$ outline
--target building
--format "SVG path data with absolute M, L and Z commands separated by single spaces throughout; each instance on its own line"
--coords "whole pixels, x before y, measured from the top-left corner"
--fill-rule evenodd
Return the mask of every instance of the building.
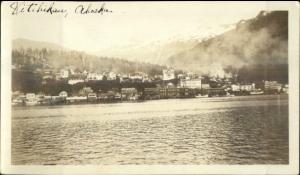
M 25 99 L 26 103 L 25 101 L 26 105 L 30 106 L 39 104 L 38 103 L 38 99 L 34 93 L 27 93 L 26 96 L 26 101 Z
M 89 102 L 93 102 L 97 101 L 97 94 L 95 93 L 88 93 L 87 98 L 88 103 Z
M 68 82 L 68 84 L 73 85 L 75 84 L 84 82 L 84 80 L 82 79 L 69 79 Z
M 44 75 L 42 78 L 43 80 L 48 79 L 53 79 L 53 76 L 51 75 Z
M 144 76 L 142 80 L 142 82 L 152 82 L 150 78 L 147 76 L 149 75 L 145 76 Z
M 143 80 L 143 76 L 141 74 L 137 73 L 130 75 L 129 78 L 131 82 L 142 82 Z
M 168 88 L 145 88 L 144 91 L 144 98 L 149 100 L 154 99 L 159 99 L 176 98 L 187 98 L 194 97 L 195 94 L 193 89 L 187 88 L 181 88 L 172 87 Z
M 60 97 L 68 97 L 68 93 L 65 91 L 61 91 L 59 94 Z
M 129 78 L 134 80 L 135 79 L 142 80 L 143 78 L 143 76 L 141 74 L 137 73 L 130 75 Z
M 69 76 L 69 71 L 67 70 L 64 69 L 60 70 L 60 77 L 63 78 L 68 78 Z
M 86 76 L 88 73 L 85 69 L 82 73 L 82 74 Z
M 254 83 L 252 84 L 244 84 L 240 85 L 240 90 L 243 91 L 251 91 L 255 89 L 255 84 Z
M 177 88 L 178 90 L 178 98 L 188 98 L 195 97 L 196 93 L 195 94 L 195 89 L 187 88 Z
M 15 93 L 15 91 L 12 95 L 12 105 L 25 105 L 26 97 L 27 96 L 19 92 Z
M 240 86 L 236 84 L 232 84 L 231 87 L 231 89 L 234 93 L 236 91 L 240 91 Z
M 281 84 L 276 81 L 264 81 L 264 90 L 267 91 L 275 91 L 279 92 L 281 90 L 282 86 L 282 84 Z
M 202 87 L 202 80 L 201 78 L 198 78 L 194 79 L 181 79 L 180 81 L 180 85 L 181 87 L 185 87 L 194 89 L 197 88 L 201 89 Z
M 183 74 L 178 74 L 177 77 L 179 79 L 184 79 L 185 77 L 185 75 Z
M 58 96 L 50 96 L 50 98 L 46 98 L 48 102 L 47 103 L 51 105 L 65 104 L 67 102 L 66 97 Z
M 163 70 L 163 79 L 164 81 L 171 80 L 175 79 L 175 71 L 172 69 L 167 69 Z
M 252 91 L 255 89 L 255 84 L 253 83 L 251 84 L 231 84 L 231 91 L 235 92 L 240 91 L 249 91 L 247 92 Z
M 139 95 L 137 89 L 135 88 L 122 88 L 121 91 L 121 96 L 122 100 L 133 100 L 138 99 Z
M 79 95 L 82 96 L 86 96 L 90 93 L 93 93 L 93 91 L 91 87 L 86 87 L 82 88 L 79 92 Z
M 54 79 L 52 75 L 44 75 L 42 78 L 42 84 L 46 84 L 53 79 Z
M 210 85 L 207 83 L 201 83 L 201 87 L 202 89 L 206 89 L 210 88 Z
M 186 79 L 187 78 L 191 79 L 195 79 L 199 78 L 197 74 L 193 72 L 188 72 L 187 75 Z
M 108 76 L 108 80 L 116 80 L 117 77 L 116 73 L 112 72 L 109 72 Z
M 103 75 L 102 74 L 94 73 L 88 73 L 87 78 L 87 80 L 102 80 L 103 79 Z
M 160 97 L 159 88 L 145 88 L 143 94 L 144 98 L 148 100 L 155 99 L 159 99 Z
M 82 97 L 78 96 L 73 96 L 71 97 L 67 97 L 66 99 L 66 103 L 82 103 L 87 101 L 87 97 L 86 96 L 84 97 L 80 96 Z
M 285 84 L 282 89 L 283 92 L 287 94 L 288 94 L 288 87 L 289 89 L 288 84 Z
M 75 73 L 75 72 L 72 67 L 71 69 L 69 69 L 71 75 L 74 75 Z
M 149 82 L 151 81 L 148 75 L 149 74 L 147 74 L 143 72 L 137 72 L 135 73 L 130 75 L 129 78 L 132 80 L 140 82 Z
M 26 96 L 26 100 L 29 101 L 34 101 L 36 99 L 36 95 L 33 93 L 27 93 Z
M 207 89 L 207 92 L 209 97 L 216 96 L 225 96 L 226 94 L 225 88 L 211 88 Z
M 120 78 L 120 82 L 130 82 L 132 80 L 128 77 L 123 76 L 123 77 Z
M 99 92 L 98 95 L 98 99 L 101 101 L 110 101 L 119 100 L 115 98 L 115 97 L 117 93 L 113 91 L 109 91 L 105 92 Z

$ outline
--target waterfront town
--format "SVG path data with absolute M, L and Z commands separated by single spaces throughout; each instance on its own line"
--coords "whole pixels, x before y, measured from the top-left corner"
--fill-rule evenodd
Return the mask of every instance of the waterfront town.
M 170 68 L 164 69 L 160 75 L 150 76 L 142 72 L 137 72 L 133 74 L 118 74 L 111 71 L 102 73 L 85 70 L 80 72 L 70 68 L 65 68 L 55 72 L 52 70 L 42 70 L 42 75 L 41 83 L 44 88 L 38 92 L 30 92 L 12 91 L 12 105 L 17 106 L 53 105 L 73 104 L 96 103 L 104 103 L 130 101 L 134 102 L 148 100 L 164 99 L 187 98 L 196 98 L 236 96 L 271 94 L 288 94 L 288 84 L 282 84 L 276 81 L 265 80 L 260 82 L 237 82 L 233 75 L 227 75 L 223 77 L 215 76 L 203 76 L 190 72 L 185 72 L 177 73 L 174 69 Z

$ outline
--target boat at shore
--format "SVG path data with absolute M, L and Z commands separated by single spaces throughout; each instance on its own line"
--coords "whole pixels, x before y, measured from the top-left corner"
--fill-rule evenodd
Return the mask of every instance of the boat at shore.
M 208 98 L 209 97 L 208 93 L 207 95 L 203 95 L 199 94 L 194 97 L 196 98 Z
M 39 101 L 37 100 L 33 100 L 31 101 L 27 101 L 25 102 L 26 106 L 34 106 L 39 104 Z
M 264 93 L 263 91 L 259 90 L 254 90 L 256 91 L 252 91 L 251 90 L 250 95 L 260 95 Z

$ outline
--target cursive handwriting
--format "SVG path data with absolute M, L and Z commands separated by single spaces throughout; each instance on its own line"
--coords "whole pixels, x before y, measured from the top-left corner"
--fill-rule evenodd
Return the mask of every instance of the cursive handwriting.
M 14 3 L 10 4 L 10 8 L 12 9 L 12 15 L 16 15 L 24 13 L 37 13 L 35 14 L 43 13 L 52 14 L 50 15 L 57 14 L 63 14 L 66 18 L 67 14 L 68 14 L 66 9 L 56 7 L 55 4 L 55 2 L 49 3 L 51 4 L 42 2 L 40 3 L 36 3 L 34 2 L 30 3 L 22 2 L 24 3 L 18 2 L 12 2 Z
M 18 15 L 27 13 L 34 14 L 43 14 L 41 13 L 53 15 L 56 14 L 61 14 L 65 17 L 69 16 L 68 15 L 68 9 L 59 7 L 56 3 L 56 2 L 47 3 L 48 2 L 14 2 L 10 4 L 11 12 L 12 15 Z M 112 13 L 112 11 L 105 7 L 105 2 L 101 4 L 96 6 L 95 4 L 90 4 L 86 5 L 80 4 L 82 5 L 78 5 L 73 9 L 73 13 L 82 15 L 89 14 L 98 14 L 102 15 L 105 13 Z
M 82 14 L 97 13 L 102 15 L 104 13 L 112 13 L 112 11 L 106 8 L 105 7 L 105 3 L 104 3 L 99 7 L 94 8 L 90 3 L 88 6 L 88 7 L 83 6 L 85 5 L 80 5 L 76 7 L 75 12 L 76 13 Z

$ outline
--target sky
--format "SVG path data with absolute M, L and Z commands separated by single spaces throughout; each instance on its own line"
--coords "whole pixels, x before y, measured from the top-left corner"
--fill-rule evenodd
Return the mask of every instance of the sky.
M 192 36 L 203 38 L 222 33 L 232 28 L 238 22 L 243 19 L 247 19 L 255 17 L 260 11 L 267 8 L 267 4 L 262 3 L 226 2 L 220 2 L 216 3 L 210 2 L 84 2 L 55 2 L 55 7 L 67 9 L 68 16 L 53 14 L 55 15 L 30 13 L 22 13 L 15 15 L 11 15 L 13 9 L 8 2 L 5 5 L 7 13 L 10 14 L 11 22 L 11 36 L 13 39 L 20 38 L 56 43 L 67 48 L 90 52 L 116 47 L 132 45 L 159 40 L 167 40 L 171 38 L 188 38 Z M 106 8 L 112 11 L 112 13 L 82 15 L 74 12 L 77 6 L 82 5 L 86 7 L 90 4 L 94 8 L 99 8 L 104 3 Z M 18 7 L 22 7 L 24 2 L 20 2 Z M 48 1 L 45 6 L 52 4 Z

